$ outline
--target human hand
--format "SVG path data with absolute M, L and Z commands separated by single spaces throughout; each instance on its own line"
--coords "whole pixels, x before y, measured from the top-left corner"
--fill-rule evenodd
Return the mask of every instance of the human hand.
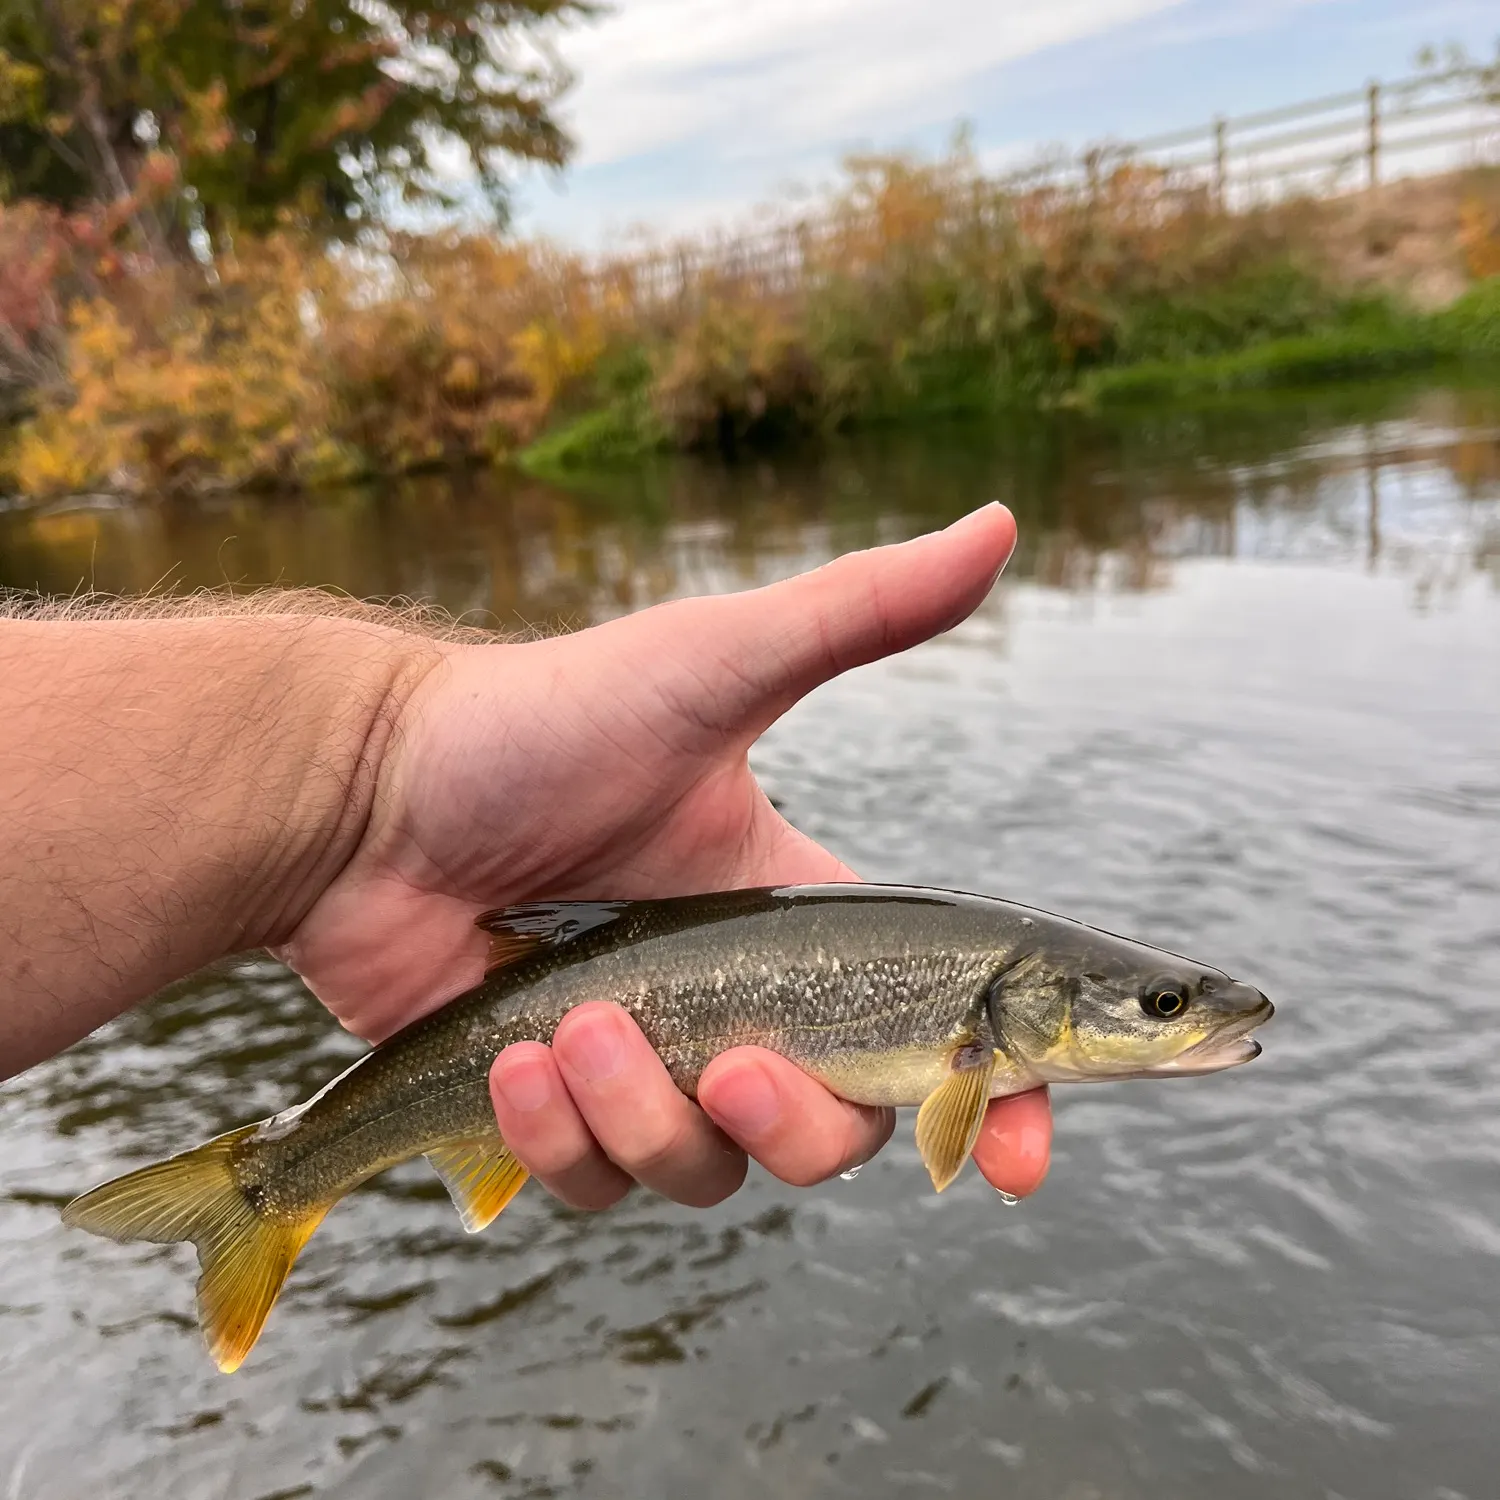
M 645 898 L 745 886 L 852 880 L 859 877 L 778 814 L 749 772 L 748 749 L 771 723 L 816 686 L 850 668 L 908 648 L 962 621 L 986 595 L 1015 544 L 1014 520 L 1002 506 L 990 506 L 938 534 L 850 556 L 785 582 L 741 594 L 672 602 L 572 635 L 518 645 L 444 646 L 402 702 L 380 769 L 368 825 L 354 855 L 279 950 L 350 1029 L 377 1040 L 479 982 L 486 941 L 472 924 L 480 911 L 529 899 Z M 618 1200 L 633 1178 L 680 1201 L 705 1206 L 730 1194 L 744 1178 L 747 1151 L 784 1181 L 808 1185 L 868 1159 L 891 1134 L 891 1111 L 847 1105 L 777 1054 L 746 1047 L 718 1057 L 701 1078 L 696 1105 L 680 1094 L 632 1021 L 616 1006 L 591 1003 L 566 1016 L 549 1047 L 521 1043 L 498 1058 L 490 1080 L 502 1133 L 522 1163 L 562 1199 L 596 1208 Z M 1018 1195 L 1035 1190 L 1046 1170 L 1051 1120 L 1045 1090 L 991 1104 L 974 1156 L 993 1185 Z

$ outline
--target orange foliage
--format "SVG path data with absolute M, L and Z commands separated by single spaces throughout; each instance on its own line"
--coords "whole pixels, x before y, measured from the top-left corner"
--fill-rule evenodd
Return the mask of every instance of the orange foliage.
M 1112 360 L 1206 353 L 1305 326 L 1337 301 L 1315 270 L 1320 209 L 1305 203 L 1230 215 L 1153 167 L 1099 158 L 1086 190 L 986 181 L 962 147 L 935 163 L 888 156 L 852 159 L 844 185 L 805 223 L 729 244 L 679 244 L 590 264 L 553 246 L 461 234 L 391 237 L 378 248 L 333 251 L 294 235 L 244 240 L 209 269 L 180 263 L 154 268 L 121 257 L 107 224 L 71 227 L 17 207 L 0 211 L 0 386 L 11 347 L 55 350 L 53 378 L 29 377 L 35 414 L 10 444 L 9 477 L 27 494 L 100 486 L 129 489 L 317 483 L 368 473 L 494 461 L 513 453 L 561 416 L 614 402 L 646 440 L 710 446 L 894 409 L 899 402 L 987 399 L 1003 387 L 1036 395 L 1062 386 L 1078 367 Z M 1466 210 L 1465 246 L 1476 276 L 1500 264 L 1493 211 Z
M 821 400 L 821 374 L 791 316 L 773 303 L 744 296 L 744 288 L 728 279 L 699 288 L 694 304 L 659 359 L 653 395 L 658 418 L 670 435 L 685 447 L 730 446 L 773 426 L 804 426 L 807 414 L 817 410 Z
M 1476 280 L 1500 275 L 1500 205 L 1472 192 L 1462 203 L 1460 209 L 1460 241 L 1467 270 Z
M 70 314 L 64 391 L 48 401 L 19 435 L 8 465 L 20 490 L 34 495 L 101 485 L 130 490 L 322 483 L 364 474 L 496 460 L 532 436 L 559 391 L 600 356 L 606 310 L 576 262 L 555 253 L 473 237 L 399 240 L 373 264 L 350 255 L 336 259 L 297 237 L 248 241 L 208 273 L 179 266 L 142 274 L 110 294 L 78 300 Z

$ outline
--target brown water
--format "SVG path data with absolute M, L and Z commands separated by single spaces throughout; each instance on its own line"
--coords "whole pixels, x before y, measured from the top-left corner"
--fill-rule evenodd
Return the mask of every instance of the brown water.
M 513 624 L 598 618 L 674 593 L 734 587 L 936 524 L 995 494 L 1018 510 L 1025 540 L 1008 576 L 977 617 L 942 641 L 823 689 L 756 748 L 756 764 L 789 814 L 870 877 L 993 890 L 1181 949 L 1261 984 L 1280 1006 L 1259 1063 L 1221 1078 L 1059 1090 L 1057 1164 L 1037 1198 L 1009 1209 L 972 1173 L 935 1198 L 902 1125 L 890 1149 L 855 1180 L 797 1193 L 759 1175 L 730 1203 L 700 1214 L 639 1194 L 614 1212 L 585 1217 L 529 1190 L 486 1235 L 469 1238 L 425 1168 L 396 1171 L 338 1209 L 310 1245 L 259 1349 L 237 1377 L 215 1374 L 193 1328 L 189 1249 L 115 1246 L 60 1230 L 55 1208 L 82 1185 L 305 1096 L 355 1051 L 277 965 L 257 959 L 196 979 L 0 1092 L 0 1500 L 92 1496 L 212 1497 L 841 1496 L 1001 1493 L 1027 1500 L 1304 1496 L 1373 1500 L 1492 1500 L 1500 1486 L 1500 398 L 1435 392 L 1355 395 L 1312 407 L 882 443 L 730 474 L 683 467 L 586 497 L 483 479 L 321 499 L 121 508 L 101 503 L 0 516 L 0 582 L 59 590 L 281 581 L 420 595 Z

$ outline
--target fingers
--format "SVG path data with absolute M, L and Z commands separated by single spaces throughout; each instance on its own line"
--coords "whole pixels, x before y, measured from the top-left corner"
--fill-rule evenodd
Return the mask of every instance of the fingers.
M 684 1205 L 707 1208 L 738 1189 L 748 1168 L 745 1156 L 676 1086 L 634 1022 L 617 1006 L 602 1003 L 577 1006 L 559 1024 L 550 1050 L 536 1043 L 507 1048 L 491 1070 L 491 1087 L 501 1133 L 522 1164 L 562 1200 L 584 1208 L 604 1207 L 622 1197 L 632 1178 Z
M 1047 1174 L 1050 1161 L 1052 1122 L 1049 1092 L 1043 1088 L 991 1102 L 973 1152 L 976 1165 L 993 1187 L 1020 1198 L 1035 1192 Z
M 708 1207 L 732 1194 L 745 1179 L 747 1150 L 776 1176 L 793 1185 L 806 1186 L 868 1161 L 888 1141 L 893 1127 L 894 1112 L 846 1104 L 787 1060 L 762 1049 L 740 1048 L 715 1058 L 699 1082 L 701 1109 L 680 1092 L 634 1022 L 616 1005 L 586 1004 L 567 1014 L 549 1048 L 539 1043 L 518 1043 L 501 1054 L 490 1071 L 491 1093 L 501 1134 L 522 1164 L 551 1192 L 574 1207 L 599 1210 L 620 1201 L 633 1179 L 678 1202 Z
M 550 1048 L 534 1041 L 508 1047 L 496 1060 L 490 1072 L 491 1096 L 502 1138 L 520 1161 L 551 1193 L 573 1207 L 594 1210 L 608 1208 L 624 1197 L 632 1184 L 628 1175 L 612 1162 L 594 1138 L 568 1092 Z
M 993 503 L 940 531 L 903 543 L 850 554 L 810 572 L 764 588 L 716 599 L 695 599 L 641 614 L 635 628 L 668 630 L 675 640 L 693 640 L 712 653 L 710 666 L 696 668 L 700 686 L 711 677 L 714 691 L 700 712 L 722 730 L 759 732 L 791 704 L 822 683 L 846 670 L 907 649 L 961 622 L 982 602 L 1015 547 L 1015 520 L 1005 507 Z
M 698 1084 L 698 1099 L 704 1110 L 744 1149 L 778 1178 L 795 1186 L 809 1186 L 871 1159 L 889 1139 L 894 1125 L 894 1111 L 847 1104 L 780 1055 L 758 1048 L 740 1048 L 720 1055 L 709 1064 Z
M 539 1043 L 520 1043 L 503 1052 L 490 1071 L 491 1093 L 501 1134 L 521 1162 L 550 1192 L 576 1208 L 603 1209 L 622 1199 L 634 1179 L 677 1202 L 704 1208 L 729 1197 L 745 1179 L 748 1152 L 778 1178 L 794 1186 L 809 1186 L 868 1161 L 886 1144 L 893 1130 L 894 1111 L 847 1104 L 781 1056 L 759 1048 L 738 1048 L 710 1062 L 698 1085 L 699 1107 L 682 1095 L 632 1019 L 613 1004 L 582 1005 L 563 1018 L 550 1049 Z M 1036 1191 L 1048 1170 L 1051 1135 L 1050 1096 L 1041 1089 L 991 1103 L 973 1152 L 977 1167 L 994 1187 L 1019 1197 Z

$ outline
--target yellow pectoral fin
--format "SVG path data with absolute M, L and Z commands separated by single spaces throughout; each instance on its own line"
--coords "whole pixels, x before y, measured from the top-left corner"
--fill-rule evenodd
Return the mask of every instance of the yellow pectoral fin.
M 955 1179 L 971 1152 L 985 1114 L 995 1065 L 992 1048 L 962 1047 L 952 1056 L 953 1073 L 927 1097 L 919 1110 L 916 1123 L 916 1143 L 937 1191 L 941 1192 Z
M 459 1212 L 466 1230 L 474 1234 L 487 1227 L 507 1205 L 528 1179 L 528 1172 L 505 1146 L 496 1132 L 449 1144 L 425 1154 L 442 1181 Z

